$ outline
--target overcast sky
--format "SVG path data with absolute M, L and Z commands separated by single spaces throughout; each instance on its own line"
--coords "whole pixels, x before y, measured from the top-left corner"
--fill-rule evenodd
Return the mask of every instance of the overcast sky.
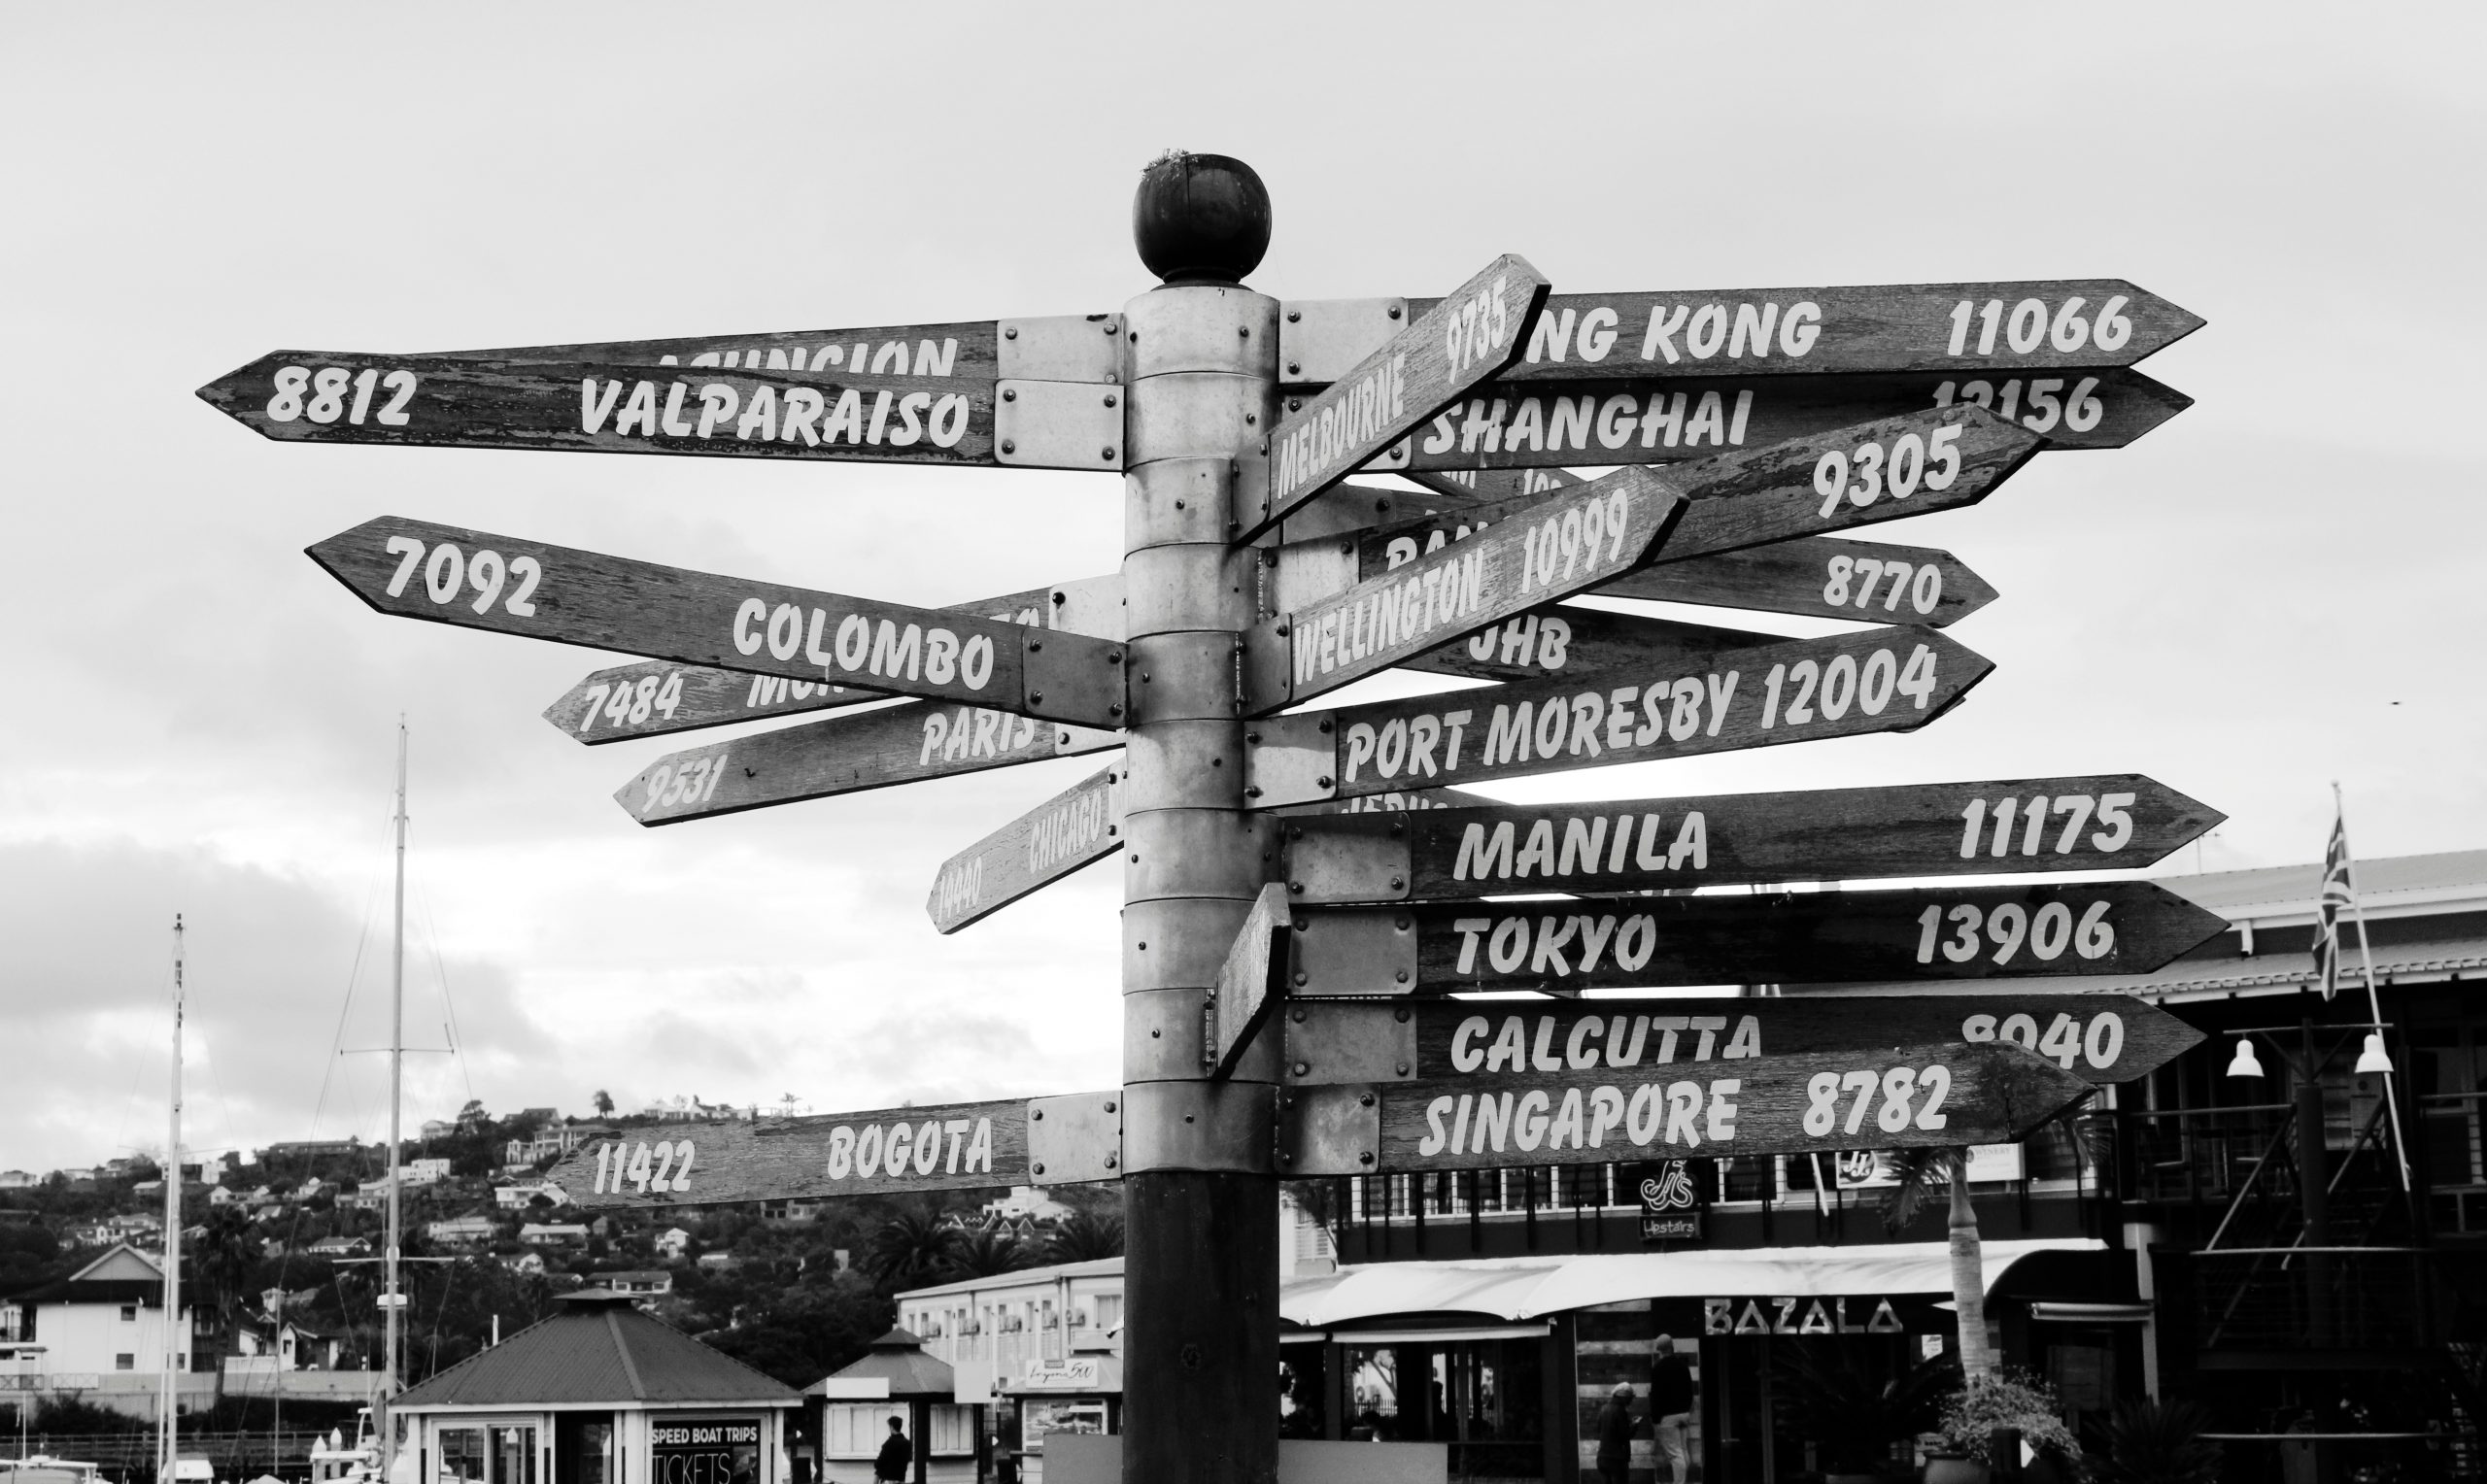
M 383 513 L 907 602 L 937 603 L 1112 570 L 1119 556 L 1121 486 L 1109 475 L 274 445 L 194 400 L 195 387 L 272 349 L 423 350 L 1111 311 L 1149 287 L 1127 228 L 1138 169 L 1168 146 L 1244 157 L 1276 198 L 1276 240 L 1253 287 L 1291 297 L 1442 294 L 1497 252 L 1524 253 L 1565 291 L 2073 277 L 2126 277 L 2209 321 L 2142 368 L 2198 404 L 2126 451 L 2049 454 L 1980 507 L 1874 533 L 1954 550 L 2004 594 L 1951 631 L 1998 667 L 1959 710 L 1924 731 L 1573 774 L 1497 792 L 1573 798 L 2139 769 L 2232 816 L 2199 855 L 2210 869 L 2314 859 L 2339 779 L 2362 856 L 2487 847 L 2479 274 L 2482 12 L 2478 6 L 1969 7 L 1080 6 L 11 7 L 0 14 L 1 261 L 10 653 L 0 789 L 0 1168 L 90 1163 L 161 1138 L 170 919 L 190 917 L 193 1143 L 381 1131 L 382 1059 L 332 1053 L 385 1042 L 387 820 L 395 716 L 414 735 L 409 1042 L 464 1052 L 413 1060 L 407 1116 L 685 1095 L 849 1107 L 1110 1086 L 1117 1074 L 1116 871 L 1097 869 L 948 939 L 921 912 L 939 860 L 1098 766 L 1081 759 L 646 831 L 608 795 L 665 744 L 582 749 L 536 713 L 605 655 L 378 617 L 299 555 L 305 545 Z

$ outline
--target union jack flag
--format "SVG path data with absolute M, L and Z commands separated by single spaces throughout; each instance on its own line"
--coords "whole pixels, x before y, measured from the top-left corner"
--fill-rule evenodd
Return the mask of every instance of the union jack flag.
M 2343 909 L 2354 905 L 2354 886 L 2344 815 L 2335 809 L 2335 821 L 2327 845 L 2323 874 L 2318 894 L 2316 931 L 2313 946 L 2314 963 L 2320 991 L 2326 1001 L 2334 997 L 2337 987 L 2340 941 L 2340 916 Z

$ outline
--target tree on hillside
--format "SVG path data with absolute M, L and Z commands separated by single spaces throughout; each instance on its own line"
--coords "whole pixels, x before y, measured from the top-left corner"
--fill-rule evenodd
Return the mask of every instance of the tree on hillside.
M 260 1265 L 263 1245 L 261 1236 L 240 1206 L 228 1205 L 209 1209 L 197 1234 L 187 1243 L 186 1265 L 205 1289 L 219 1316 L 222 1332 L 230 1336 Z
M 1045 1254 L 1052 1263 L 1075 1263 L 1123 1256 L 1125 1248 L 1125 1229 L 1121 1218 L 1107 1213 L 1082 1210 L 1073 1212 L 1057 1224 L 1044 1239 Z
M 599 1089 L 594 1095 L 592 1101 L 596 1114 L 601 1117 L 609 1117 L 613 1115 L 616 1105 L 613 1099 L 607 1091 Z
M 870 1234 L 865 1266 L 888 1289 L 899 1290 L 940 1282 L 946 1279 L 962 1234 L 928 1206 L 912 1205 L 902 1207 Z
M 989 1277 L 1032 1265 L 1038 1256 L 1015 1238 L 994 1231 L 976 1230 L 960 1234 L 953 1247 L 949 1264 L 951 1278 Z

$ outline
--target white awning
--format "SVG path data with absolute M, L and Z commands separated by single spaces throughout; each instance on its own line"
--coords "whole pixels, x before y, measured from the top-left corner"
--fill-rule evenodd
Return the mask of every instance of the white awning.
M 1307 1327 L 1334 1326 L 1369 1317 L 1429 1313 L 1487 1314 L 1514 1321 L 1633 1299 L 1762 1296 L 1813 1298 L 1949 1294 L 1951 1288 L 1949 1245 L 1940 1241 L 1686 1252 L 1608 1254 L 1444 1262 L 1396 1262 L 1363 1265 L 1282 1284 L 1280 1309 L 1285 1320 Z M 2046 1251 L 2097 1252 L 2106 1246 L 2095 1238 L 1988 1240 L 1981 1251 L 1984 1279 L 1989 1291 L 2022 1258 Z

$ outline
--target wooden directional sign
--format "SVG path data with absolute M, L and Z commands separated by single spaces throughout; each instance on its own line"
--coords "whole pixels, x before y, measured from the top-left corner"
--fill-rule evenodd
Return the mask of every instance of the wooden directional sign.
M 1536 380 L 1592 379 L 1640 372 L 1778 375 L 1886 371 L 2014 372 L 2047 368 L 2122 366 L 2140 360 L 2203 325 L 2203 320 L 2121 279 L 1995 283 L 1827 287 L 1559 295 L 1550 298 L 1513 376 Z
M 1120 835 L 1122 814 L 1120 793 L 1128 769 L 1116 763 L 1076 784 L 945 861 L 927 899 L 927 912 L 939 933 L 952 933 L 1113 853 Z
M 1729 652 L 1686 668 L 1663 662 L 1608 672 L 1581 683 L 1555 679 L 1259 719 L 1245 731 L 1246 804 L 1260 808 L 1415 787 L 1456 785 L 1608 764 L 1918 727 L 1943 714 L 1993 668 L 1991 662 L 1936 631 L 1900 626 Z
M 1070 382 L 973 380 L 897 369 L 881 374 L 842 369 L 664 366 L 591 360 L 567 362 L 282 350 L 200 388 L 199 397 L 264 437 L 289 441 L 939 464 L 1120 469 L 1123 397 L 1118 386 Z
M 836 716 L 667 754 L 639 771 L 613 797 L 643 826 L 658 826 L 1109 749 L 1123 744 L 1121 732 L 1042 722 L 996 709 L 912 701 L 856 715 Z
M 2042 437 L 2053 450 L 2125 447 L 2191 405 L 2191 398 L 2132 370 L 2107 369 L 2032 377 L 1962 378 L 1925 374 L 1627 381 L 1579 384 L 1497 381 L 1482 385 L 1414 433 L 1411 459 L 1387 472 L 1669 463 L 1815 435 L 1861 422 L 1973 404 Z
M 1496 375 L 1517 357 L 1549 290 L 1550 283 L 1523 258 L 1509 254 L 1498 258 L 1340 377 L 1327 391 L 1294 401 L 1289 417 L 1273 431 L 1267 451 L 1266 502 L 1256 514 L 1239 510 L 1244 527 L 1239 538 L 1247 540 L 1399 441 L 1477 385 Z
M 2149 882 L 2107 883 L 1504 902 L 1385 908 L 1310 907 L 1298 909 L 1289 981 L 1297 996 L 1527 990 L 1566 993 L 1589 989 L 1763 983 L 1830 983 L 2149 973 L 2228 928 L 2227 921 Z
M 698 336 L 636 341 L 584 343 L 437 353 L 444 357 L 526 364 L 593 362 L 639 366 L 667 366 L 931 378 L 968 384 L 1014 380 L 1107 383 L 1118 380 L 1121 325 L 1118 315 L 1087 315 L 926 324 Z
M 1601 1077 L 1580 1074 L 1542 1075 L 1500 1088 L 1441 1081 L 1284 1090 L 1279 1096 L 1279 1170 L 1299 1176 L 1631 1161 L 1654 1154 L 1715 1157 L 1970 1145 L 2016 1141 L 2090 1096 L 2091 1084 L 2039 1058 L 2009 1047 L 1887 1043 L 1851 1052 L 1758 1058 L 1688 1076 L 1637 1068 Z
M 1119 1094 L 1100 1093 L 1038 1098 L 906 1107 L 850 1114 L 624 1130 L 619 1136 L 582 1145 L 547 1173 L 577 1206 L 588 1209 L 701 1204 L 1111 1180 L 1119 1177 Z
M 1941 627 L 1978 610 L 1998 595 L 1992 586 L 1949 552 L 1930 548 L 1823 537 L 1797 537 L 1748 548 L 1653 565 L 1631 573 L 1599 590 L 1599 595 L 1688 603 L 1825 618 L 1913 623 Z
M 1982 499 L 2044 447 L 2040 439 L 1972 406 L 1919 412 L 1723 455 L 1669 469 L 1671 482 L 1690 498 L 1690 506 L 1653 562 L 1674 562 L 1972 504 Z M 1500 522 L 1528 518 L 1538 507 L 1620 477 L 1613 474 L 1584 487 L 1414 518 L 1359 536 L 1358 572 L 1405 560 Z
M 1641 664 L 1694 664 L 1729 652 L 1781 642 L 1787 636 L 1669 621 L 1568 604 L 1559 604 L 1530 611 L 1402 661 L 1399 669 L 1495 681 L 1533 680 L 1558 675 L 1582 677 Z
M 1478 805 L 1491 802 L 1483 795 L 1455 788 L 1418 788 L 1345 797 L 1311 800 L 1296 804 L 1275 807 L 1272 812 L 1291 816 L 1314 816 L 1351 814 L 1389 814 Z
M 397 518 L 380 518 L 315 545 L 308 554 L 376 610 L 399 616 L 807 681 L 857 682 L 894 692 L 953 700 L 1034 717 L 1109 727 L 1121 725 L 1124 686 L 1120 644 L 968 616 L 715 575 Z
M 1522 611 L 1602 584 L 1649 560 L 1686 508 L 1683 495 L 1652 471 L 1638 468 L 1549 497 L 1527 515 L 1306 606 L 1283 613 L 1245 633 L 1244 678 L 1246 714 L 1263 715 L 1412 658 L 1451 639 Z
M 890 691 L 655 660 L 592 672 L 545 710 L 544 719 L 584 744 L 595 745 L 891 699 Z M 953 605 L 948 610 L 1004 622 L 1115 639 L 1121 638 L 1120 576 L 1106 576 Z
M 2216 826 L 2226 816 L 2143 775 L 2127 774 L 1533 805 L 1494 805 L 1425 812 L 1420 818 L 1306 820 L 1289 825 L 1283 844 L 1283 872 L 1298 904 L 1449 900 L 1548 890 L 1582 894 L 1803 881 L 2146 867 Z
M 1286 888 L 1275 882 L 1264 886 L 1234 941 L 1213 985 L 1205 997 L 1203 1068 L 1211 1078 L 1229 1075 L 1284 994 L 1285 939 L 1292 927 Z
M 1299 1000 L 1288 1005 L 1284 1079 L 1302 1086 L 1411 1080 L 1495 1083 L 1555 1075 L 1592 1084 L 1635 1071 L 1733 1073 L 1755 1061 L 1797 1055 L 1846 1055 L 1897 1045 L 2001 1042 L 2029 1052 L 2093 1084 L 2129 1082 L 2159 1068 L 2203 1040 L 2202 1033 L 2171 1014 L 2127 995 L 1965 993 L 1931 995 L 1821 995 L 1485 1002 L 1436 998 L 1407 1003 Z

